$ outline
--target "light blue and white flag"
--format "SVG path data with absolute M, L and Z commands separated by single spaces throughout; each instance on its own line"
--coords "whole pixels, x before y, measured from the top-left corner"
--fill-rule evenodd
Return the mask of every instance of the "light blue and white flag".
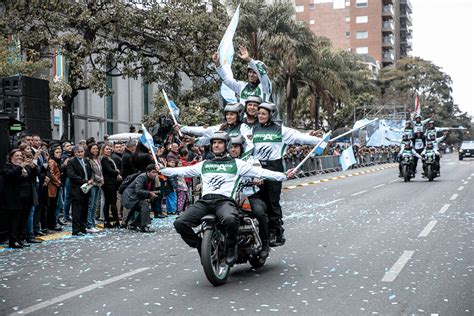
M 321 155 L 324 151 L 330 139 L 331 133 L 325 133 L 322 138 L 322 140 L 316 147 L 315 146 L 310 154 L 312 156 L 314 156 Z
M 156 165 L 158 165 L 158 162 L 156 156 L 156 152 L 157 148 L 155 147 L 152 135 L 147 131 L 146 127 L 142 124 L 141 124 L 143 132 L 143 133 L 139 140 L 143 145 L 151 151 L 152 155 Z
M 240 13 L 240 5 L 238 5 L 233 17 L 220 43 L 218 50 L 219 58 L 219 62 L 226 72 L 230 74 L 231 73 L 231 67 L 235 51 L 233 43 L 233 38 L 238 24 Z M 234 91 L 232 90 L 223 83 L 222 82 L 221 89 L 221 94 L 224 99 L 229 103 L 238 102 Z
M 178 120 L 179 120 L 180 109 L 178 108 L 173 100 L 169 100 L 170 104 L 170 109 L 173 113 L 177 121 Z
M 353 150 L 352 146 L 349 146 L 348 148 L 344 150 L 339 158 L 339 161 L 343 170 L 347 170 L 350 166 L 356 163 L 356 161 Z

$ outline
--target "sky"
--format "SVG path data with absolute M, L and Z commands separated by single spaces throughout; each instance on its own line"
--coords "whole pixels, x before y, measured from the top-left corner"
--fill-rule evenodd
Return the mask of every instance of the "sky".
M 449 75 L 453 82 L 452 86 L 454 103 L 459 105 L 461 111 L 468 112 L 474 120 L 474 52 L 473 48 L 474 34 L 474 0 L 411 0 L 413 13 L 412 14 L 412 56 L 417 56 L 430 61 L 442 68 L 442 71 Z

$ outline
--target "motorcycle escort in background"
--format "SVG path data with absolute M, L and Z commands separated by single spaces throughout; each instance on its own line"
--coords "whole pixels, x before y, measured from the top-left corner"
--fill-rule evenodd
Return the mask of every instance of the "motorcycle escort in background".
M 216 286 L 221 285 L 226 283 L 230 273 L 231 266 L 226 263 L 226 237 L 222 226 L 218 219 L 214 214 L 203 216 L 197 233 L 202 239 L 200 253 L 202 265 L 206 276 L 210 283 Z M 238 257 L 237 264 L 249 262 L 253 268 L 257 268 L 261 267 L 265 264 L 266 258 L 260 258 L 258 255 L 262 249 L 262 242 L 259 236 L 258 224 L 258 220 L 250 217 L 251 210 L 247 198 L 241 193 L 237 204 L 239 208 L 238 253 Z

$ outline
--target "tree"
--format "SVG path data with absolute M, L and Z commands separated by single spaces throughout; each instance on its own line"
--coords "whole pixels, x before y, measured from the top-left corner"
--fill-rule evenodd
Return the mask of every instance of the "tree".
M 71 134 L 74 133 L 72 110 L 73 101 L 79 90 L 90 90 L 102 96 L 113 94 L 112 88 L 107 85 L 107 77 L 126 77 L 137 78 L 141 76 L 146 83 L 157 81 L 160 88 L 165 86 L 172 95 L 178 95 L 183 73 L 190 78 L 211 81 L 212 70 L 206 66 L 211 52 L 217 45 L 217 40 L 214 34 L 223 27 L 221 21 L 224 13 L 216 3 L 212 12 L 207 12 L 206 7 L 194 0 L 172 1 L 164 7 L 155 2 L 145 7 L 138 7 L 133 4 L 117 0 L 77 2 L 66 0 L 51 1 L 8 1 L 3 4 L 4 13 L 0 20 L 0 26 L 4 35 L 11 34 L 18 36 L 22 49 L 40 52 L 48 51 L 53 48 L 60 48 L 65 57 L 68 70 L 68 83 L 71 88 L 69 94 L 63 94 L 64 106 L 63 112 L 65 131 L 71 122 Z
M 45 69 L 50 67 L 50 63 L 45 60 L 41 60 L 38 53 L 34 51 L 27 51 L 23 55 L 16 39 L 11 37 L 11 39 L 7 41 L 3 36 L 0 40 L 0 77 L 7 77 L 21 74 L 28 76 L 33 76 Z

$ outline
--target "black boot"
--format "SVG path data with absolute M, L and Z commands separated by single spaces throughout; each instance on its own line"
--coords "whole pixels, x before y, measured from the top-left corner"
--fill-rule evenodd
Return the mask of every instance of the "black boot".
M 269 256 L 270 248 L 269 241 L 267 240 L 263 240 L 262 243 L 262 249 L 259 254 L 259 256 L 261 259 L 265 259 Z
M 227 247 L 226 252 L 226 263 L 231 266 L 233 266 L 237 260 L 238 256 L 238 248 L 236 244 L 235 246 Z
M 18 242 L 10 242 L 9 244 L 9 248 L 16 249 L 22 249 L 23 247 L 23 245 Z

